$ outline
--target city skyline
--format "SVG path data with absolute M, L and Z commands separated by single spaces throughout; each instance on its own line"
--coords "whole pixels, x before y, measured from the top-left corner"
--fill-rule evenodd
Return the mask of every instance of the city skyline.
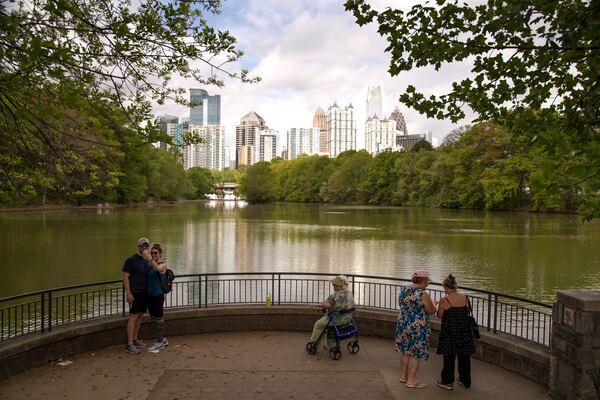
M 328 1 L 312 2 L 300 0 L 296 2 L 239 0 L 235 2 L 224 1 L 221 15 L 209 17 L 218 28 L 229 30 L 238 40 L 240 48 L 246 53 L 237 67 L 247 68 L 252 76 L 259 75 L 263 80 L 256 84 L 245 84 L 235 80 L 225 79 L 225 87 L 204 87 L 209 93 L 221 95 L 222 124 L 226 127 L 227 145 L 234 145 L 233 132 L 240 117 L 252 109 L 268 120 L 269 127 L 283 134 L 290 127 L 310 127 L 316 107 L 326 108 L 335 100 L 343 104 L 352 103 L 356 109 L 357 131 L 357 148 L 364 148 L 366 111 L 364 107 L 368 85 L 381 86 L 384 117 L 388 117 L 397 105 L 405 116 L 409 133 L 424 133 L 430 129 L 438 143 L 453 129 L 470 122 L 473 115 L 468 113 L 469 119 L 455 123 L 428 119 L 398 102 L 398 98 L 409 83 L 424 88 L 431 93 L 445 92 L 453 78 L 464 71 L 464 65 L 451 66 L 434 75 L 432 70 L 420 69 L 393 78 L 389 76 L 389 54 L 385 53 L 386 41 L 379 36 L 374 26 L 359 27 L 350 13 L 345 12 L 341 2 Z M 185 115 L 185 106 L 167 102 L 163 105 L 154 107 L 155 114 Z M 180 79 L 175 83 L 184 87 L 199 87 L 197 81 Z M 411 2 L 391 1 L 384 5 L 406 8 Z

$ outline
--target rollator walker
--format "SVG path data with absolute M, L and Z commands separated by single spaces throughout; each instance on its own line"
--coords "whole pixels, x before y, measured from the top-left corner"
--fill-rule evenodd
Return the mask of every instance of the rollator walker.
M 338 326 L 335 322 L 335 317 L 341 314 L 353 313 L 355 309 L 353 307 L 352 309 L 331 311 L 327 312 L 328 322 L 319 336 L 316 342 L 308 342 L 306 345 L 306 351 L 313 356 L 317 350 L 317 346 L 324 334 L 326 334 L 328 338 L 335 339 L 336 344 L 333 348 L 329 350 L 329 357 L 333 360 L 338 360 L 341 358 L 340 341 L 354 337 L 354 341 L 349 342 L 346 347 L 351 354 L 355 354 L 359 352 L 360 348 L 358 340 L 358 328 L 353 317 L 348 324 Z

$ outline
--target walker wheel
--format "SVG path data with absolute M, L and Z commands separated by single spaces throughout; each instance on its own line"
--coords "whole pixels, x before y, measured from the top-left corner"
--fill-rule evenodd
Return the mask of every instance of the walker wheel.
M 333 360 L 339 360 L 341 357 L 341 352 L 339 348 L 339 346 L 337 346 L 335 347 L 329 351 L 329 357 Z
M 308 342 L 306 345 L 306 351 L 311 355 L 312 355 L 316 354 L 317 348 L 317 343 L 315 342 Z
M 348 350 L 351 354 L 355 354 L 359 352 L 360 348 L 358 341 L 353 341 L 355 342 L 350 342 L 347 344 L 347 348 Z

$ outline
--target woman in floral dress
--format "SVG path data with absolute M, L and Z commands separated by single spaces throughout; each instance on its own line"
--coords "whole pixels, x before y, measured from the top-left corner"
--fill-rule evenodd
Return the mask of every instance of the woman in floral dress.
M 403 286 L 400 290 L 398 301 L 400 309 L 396 331 L 395 350 L 401 353 L 401 374 L 400 381 L 404 383 L 407 388 L 416 388 L 420 389 L 427 387 L 424 383 L 417 381 L 416 376 L 420 360 L 429 360 L 429 340 L 431 332 L 428 315 L 435 311 L 435 307 L 429 295 L 425 290 L 429 283 L 429 273 L 425 270 L 416 270 L 412 277 L 412 284 L 408 286 Z

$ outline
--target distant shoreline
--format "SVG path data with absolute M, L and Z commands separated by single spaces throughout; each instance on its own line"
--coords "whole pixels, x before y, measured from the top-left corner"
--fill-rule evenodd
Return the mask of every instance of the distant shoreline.
M 183 203 L 196 202 L 204 202 L 208 200 L 203 199 L 185 200 L 171 201 L 151 201 L 131 203 L 102 203 L 101 206 L 89 204 L 79 206 L 66 204 L 49 204 L 44 206 L 38 205 L 15 207 L 0 208 L 0 213 L 9 212 L 50 211 L 62 211 L 85 210 L 90 210 L 101 209 L 103 210 L 121 208 L 138 208 L 159 205 L 161 206 L 166 205 L 175 205 Z

